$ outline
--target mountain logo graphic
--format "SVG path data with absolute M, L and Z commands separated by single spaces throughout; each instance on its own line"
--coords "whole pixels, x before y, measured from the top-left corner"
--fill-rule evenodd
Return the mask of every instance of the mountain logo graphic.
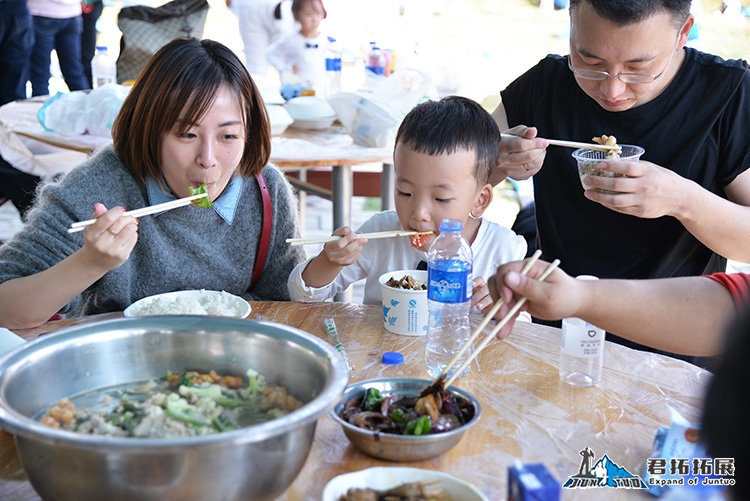
M 647 489 L 647 486 L 640 476 L 631 474 L 628 470 L 618 465 L 614 462 L 605 454 L 592 466 L 591 465 L 595 453 L 588 446 L 578 453 L 582 456 L 582 461 L 578 474 L 569 477 L 562 488 L 573 489 L 603 488 L 607 487 L 621 489 Z

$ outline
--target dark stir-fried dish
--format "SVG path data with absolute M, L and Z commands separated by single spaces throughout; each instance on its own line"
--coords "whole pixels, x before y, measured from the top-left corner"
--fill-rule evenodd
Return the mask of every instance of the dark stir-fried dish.
M 346 494 L 340 497 L 337 501 L 451 501 L 452 497 L 447 494 L 444 489 L 429 487 L 428 483 L 420 482 L 413 482 L 404 484 L 385 490 L 378 490 L 367 488 L 352 488 L 348 490 Z
M 423 282 L 420 281 L 409 275 L 404 275 L 401 279 L 397 279 L 392 277 L 387 281 L 385 283 L 387 286 L 395 288 L 413 290 L 427 290 L 427 285 Z
M 362 398 L 353 397 L 346 402 L 340 414 L 341 418 L 358 427 L 390 434 L 417 435 L 446 432 L 457 428 L 474 418 L 474 406 L 469 402 L 445 390 L 435 391 L 424 396 L 402 397 L 395 394 L 384 394 L 374 388 L 369 388 Z
M 62 399 L 45 413 L 40 421 L 50 426 L 85 434 L 148 438 L 174 438 L 218 433 L 265 422 L 286 415 L 304 404 L 287 393 L 286 389 L 273 383 L 267 383 L 264 377 L 252 369 L 247 371 L 247 379 L 230 375 L 222 376 L 213 371 L 208 373 L 188 372 L 180 374 L 170 374 L 158 381 L 150 380 L 144 383 L 117 388 L 102 394 L 97 410 L 79 405 L 73 402 L 89 402 L 92 396 L 86 394 Z

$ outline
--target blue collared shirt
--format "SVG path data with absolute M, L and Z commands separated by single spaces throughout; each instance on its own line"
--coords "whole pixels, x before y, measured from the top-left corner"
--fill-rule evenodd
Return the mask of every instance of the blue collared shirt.
M 212 207 L 215 212 L 231 225 L 233 221 L 243 187 L 243 178 L 235 175 L 231 179 L 224 191 L 213 203 Z M 149 201 L 149 205 L 153 205 L 170 201 L 177 199 L 171 192 L 164 192 L 157 181 L 152 176 L 146 176 L 147 192 Z M 155 217 L 166 211 L 154 214 Z

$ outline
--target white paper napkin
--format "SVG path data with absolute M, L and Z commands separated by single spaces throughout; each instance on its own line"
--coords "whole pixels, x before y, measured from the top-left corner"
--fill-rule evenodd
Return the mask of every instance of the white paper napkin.
M 25 340 L 9 330 L 5 328 L 0 327 L 0 355 L 1 355 L 26 342 Z

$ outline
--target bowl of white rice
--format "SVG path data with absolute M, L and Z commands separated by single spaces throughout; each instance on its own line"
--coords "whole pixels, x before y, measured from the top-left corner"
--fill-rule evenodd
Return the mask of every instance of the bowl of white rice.
M 123 311 L 125 317 L 136 317 L 152 315 L 202 315 L 243 318 L 248 317 L 251 311 L 249 303 L 241 297 L 222 291 L 200 290 L 187 290 L 155 295 L 144 298 L 134 303 Z

